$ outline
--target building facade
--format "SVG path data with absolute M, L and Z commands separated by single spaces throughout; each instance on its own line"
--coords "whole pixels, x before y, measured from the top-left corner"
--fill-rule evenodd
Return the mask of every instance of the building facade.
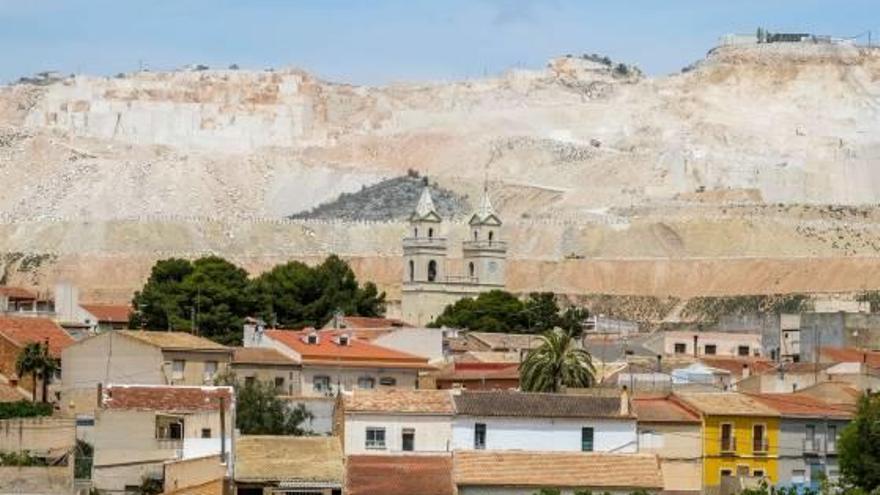
M 443 231 L 443 221 L 435 207 L 428 187 L 423 190 L 417 207 L 410 217 L 410 234 L 403 239 L 404 276 L 401 299 L 402 319 L 408 323 L 419 326 L 428 324 L 440 315 L 445 307 L 465 297 L 475 297 L 478 293 L 505 288 L 507 243 L 500 238 L 502 222 L 492 206 L 486 190 L 483 195 L 480 205 L 468 222 L 469 234 L 461 246 L 463 261 L 464 273 L 449 273 L 447 260 L 448 254 L 448 240 Z
M 688 493 L 699 494 L 702 488 L 701 421 L 699 414 L 669 396 L 635 397 L 632 402 L 634 410 L 638 418 L 639 453 L 656 454 L 659 459 L 664 482 L 664 491 L 672 493 Z

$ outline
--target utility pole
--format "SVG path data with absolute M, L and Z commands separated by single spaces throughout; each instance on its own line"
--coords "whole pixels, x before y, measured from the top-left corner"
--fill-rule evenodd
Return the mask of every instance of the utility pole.
M 221 463 L 225 465 L 227 457 L 226 452 L 226 420 L 225 397 L 219 397 L 220 415 L 220 423 L 221 459 Z

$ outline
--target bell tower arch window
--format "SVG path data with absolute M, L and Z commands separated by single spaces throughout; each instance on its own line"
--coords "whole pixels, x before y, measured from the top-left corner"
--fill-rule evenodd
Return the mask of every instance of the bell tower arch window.
M 437 262 L 434 260 L 429 260 L 427 267 L 427 278 L 430 283 L 436 281 L 437 275 Z
M 474 229 L 473 234 L 474 241 L 477 241 L 478 239 L 478 231 Z
M 490 230 L 488 234 L 488 239 L 490 244 L 492 243 L 494 236 L 494 232 Z
M 429 239 L 433 238 L 433 232 L 434 234 L 433 228 L 429 228 L 428 231 L 428 237 Z
M 415 271 L 415 264 L 413 260 L 410 260 L 408 264 L 409 266 L 409 279 L 411 282 L 414 281 Z
M 472 278 L 475 276 L 475 266 L 473 262 L 469 262 L 468 267 L 469 273 L 469 277 Z

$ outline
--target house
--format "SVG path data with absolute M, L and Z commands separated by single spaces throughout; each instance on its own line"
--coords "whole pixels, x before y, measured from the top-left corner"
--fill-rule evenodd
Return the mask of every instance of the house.
M 635 453 L 637 449 L 637 436 L 636 419 L 630 408 L 628 392 L 611 396 L 533 393 L 510 391 L 462 391 L 453 396 L 456 414 L 452 429 L 452 449 L 457 450 L 510 450 Z
M 754 479 L 767 479 L 771 485 L 779 481 L 778 467 L 779 447 L 779 412 L 746 395 L 733 392 L 712 393 L 675 394 L 674 397 L 690 409 L 699 413 L 702 420 L 703 489 L 713 493 L 719 491 L 723 481 L 727 483 L 729 478 L 749 480 Z
M 532 334 L 496 333 L 490 332 L 467 332 L 461 336 L 468 341 L 469 350 L 482 351 L 509 352 L 521 353 L 539 346 L 541 341 L 538 335 Z
M 182 385 L 196 386 L 213 384 L 215 377 L 226 372 L 232 357 L 232 350 L 205 338 L 182 332 L 163 332 L 122 330 L 103 333 L 79 341 L 67 347 L 62 354 L 62 398 L 68 414 L 78 414 L 89 415 L 94 411 L 96 402 L 95 392 L 99 384 Z
M 131 490 L 146 477 L 162 479 L 165 461 L 195 458 L 218 454 L 232 463 L 233 459 L 228 457 L 232 447 L 232 435 L 234 423 L 235 397 L 231 387 L 148 385 L 109 385 L 100 389 L 100 408 L 95 412 L 93 486 L 99 490 L 116 491 Z
M 746 357 L 762 355 L 762 335 L 757 333 L 723 332 L 699 331 L 694 332 L 684 331 L 668 331 L 663 333 L 663 353 L 667 355 L 691 355 L 695 357 L 708 356 Z
M 317 495 L 341 495 L 344 484 L 345 471 L 343 454 L 338 437 L 307 437 L 242 435 L 237 439 L 235 447 L 235 464 L 233 476 L 236 495 L 259 495 L 270 494 L 285 495 L 291 493 Z
M 504 362 L 499 363 L 487 362 L 460 362 L 456 361 L 447 367 L 432 375 L 434 382 L 434 388 L 441 389 L 494 390 L 514 390 L 519 388 L 520 382 L 519 364 Z
M 264 330 L 257 324 L 245 324 L 244 347 L 267 347 L 275 349 L 301 364 L 300 385 L 301 395 L 319 397 L 334 396 L 339 390 L 400 388 L 416 389 L 419 372 L 433 369 L 426 358 L 382 347 L 356 338 L 346 331 L 320 331 L 308 329 L 302 331 L 282 330 Z
M 0 454 L 16 454 L 28 460 L 38 461 L 28 465 L 5 465 L 0 461 L 0 493 L 9 494 L 13 493 L 51 495 L 68 495 L 74 492 L 74 460 L 73 451 L 76 441 L 74 420 L 49 417 L 29 417 L 27 418 L 13 418 L 0 420 Z
M 356 316 L 336 315 L 321 329 L 326 330 L 356 329 L 387 330 L 398 328 L 410 327 L 410 325 L 403 321 L 398 319 L 381 317 L 370 317 Z
M 839 472 L 837 453 L 837 441 L 840 433 L 855 414 L 855 408 L 831 405 L 810 396 L 790 394 L 755 394 L 749 396 L 780 413 L 779 452 L 779 485 L 797 487 L 801 489 L 807 487 L 818 493 L 821 479 L 837 482 Z
M 79 306 L 88 314 L 85 316 L 87 324 L 92 325 L 93 331 L 102 332 L 113 330 L 120 330 L 128 328 L 129 318 L 132 312 L 131 306 L 126 304 L 112 304 L 84 303 Z
M 405 455 L 409 453 L 447 453 L 451 451 L 453 417 L 455 410 L 451 392 L 436 390 L 384 390 L 368 391 L 357 390 L 342 395 L 340 432 L 344 440 L 345 455 Z
M 226 465 L 219 454 L 176 460 L 166 461 L 163 465 L 163 495 L 225 495 L 224 487 L 227 473 Z
M 346 457 L 346 495 L 455 495 L 455 489 L 452 477 L 453 466 L 451 453 L 442 455 L 350 455 Z
M 0 315 L 0 374 L 8 380 L 17 381 L 18 386 L 28 391 L 32 391 L 32 376 L 17 377 L 16 362 L 19 355 L 26 345 L 32 343 L 48 344 L 48 352 L 50 356 L 60 360 L 63 351 L 75 342 L 73 338 L 53 321 L 47 318 Z M 49 390 L 52 398 L 57 398 L 55 386 L 50 386 Z
M 669 395 L 634 397 L 631 402 L 637 418 L 639 445 L 637 450 L 641 453 L 654 454 L 658 456 L 663 477 L 665 492 L 682 494 L 689 493 L 696 495 L 700 493 L 702 488 L 701 423 L 700 415 Z
M 736 386 L 737 391 L 752 393 L 791 393 L 829 379 L 827 370 L 833 366 L 829 363 L 785 362 L 763 372 L 751 375 L 738 382 Z
M 0 314 L 8 314 L 22 316 L 49 316 L 53 313 L 52 308 L 45 299 L 40 297 L 37 293 L 20 287 L 0 286 Z
M 864 393 L 855 388 L 852 384 L 845 382 L 841 382 L 833 381 L 822 382 L 812 386 L 800 390 L 792 395 L 797 396 L 808 396 L 819 400 L 826 404 L 848 408 L 856 408 L 859 400 Z
M 589 490 L 594 493 L 609 493 L 615 495 L 624 495 L 641 490 L 650 493 L 657 493 L 663 490 L 663 479 L 656 456 L 649 454 L 627 454 L 567 452 L 475 451 L 455 451 L 453 462 L 453 480 L 457 487 L 459 495 L 502 495 L 531 495 L 543 488 L 560 488 L 563 495 L 571 495 L 577 490 Z
M 821 362 L 823 359 L 820 350 L 827 347 L 842 348 L 849 348 L 876 349 L 880 348 L 880 314 L 838 311 L 827 313 L 806 313 L 801 315 L 799 334 L 799 361 L 814 362 L 819 352 Z
M 239 382 L 246 384 L 256 381 L 273 384 L 278 394 L 291 395 L 299 395 L 301 391 L 300 364 L 290 357 L 272 348 L 254 347 L 235 347 L 233 351 L 233 355 L 230 367 Z

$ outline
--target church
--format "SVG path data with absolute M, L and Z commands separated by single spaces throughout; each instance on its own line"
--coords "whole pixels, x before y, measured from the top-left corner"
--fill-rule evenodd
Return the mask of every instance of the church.
M 411 324 L 424 327 L 442 313 L 445 307 L 465 297 L 476 297 L 478 293 L 505 288 L 507 243 L 499 238 L 502 222 L 492 206 L 488 193 L 485 187 L 479 206 L 468 221 L 468 232 L 461 244 L 463 273 L 450 273 L 448 269 L 448 240 L 445 235 L 443 218 L 437 212 L 429 188 L 425 187 L 422 192 L 418 204 L 409 219 L 410 231 L 403 241 L 404 278 L 402 286 L 401 305 L 402 319 Z

